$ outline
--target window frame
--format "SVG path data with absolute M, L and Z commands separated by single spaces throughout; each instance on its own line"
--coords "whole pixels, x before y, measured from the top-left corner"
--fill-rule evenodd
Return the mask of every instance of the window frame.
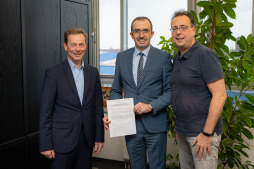
M 99 32 L 100 28 L 99 9 L 99 1 L 101 0 L 94 0 L 92 6 L 93 4 L 93 10 L 94 30 L 92 35 L 94 39 L 94 53 L 93 57 L 91 60 L 90 64 L 91 64 L 99 69 L 100 67 L 100 40 L 99 38 L 100 36 Z M 128 45 L 128 38 L 129 34 L 128 29 L 128 0 L 120 0 L 120 51 L 123 51 L 127 49 Z M 199 6 L 195 5 L 202 0 L 187 0 L 187 9 L 188 11 L 192 10 L 198 13 L 202 12 L 201 11 L 201 9 Z M 102 84 L 112 84 L 114 76 L 115 75 L 100 75 Z M 252 35 L 254 35 L 254 17 L 252 17 Z M 252 16 L 254 16 L 254 0 L 253 0 L 252 7 Z

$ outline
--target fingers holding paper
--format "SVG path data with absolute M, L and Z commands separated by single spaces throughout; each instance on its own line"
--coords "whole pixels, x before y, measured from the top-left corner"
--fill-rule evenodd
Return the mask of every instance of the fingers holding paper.
M 109 128 L 109 124 L 112 122 L 108 120 L 108 115 L 105 115 L 103 119 L 103 121 L 105 129 L 109 131 L 110 129 Z

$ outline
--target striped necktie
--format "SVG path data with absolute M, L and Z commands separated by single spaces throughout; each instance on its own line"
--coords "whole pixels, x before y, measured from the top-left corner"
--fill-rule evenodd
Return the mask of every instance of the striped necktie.
M 142 74 L 143 70 L 143 66 L 144 58 L 143 59 L 144 53 L 140 52 L 139 55 L 140 55 L 140 59 L 138 64 L 137 77 L 137 87 L 139 87 Z

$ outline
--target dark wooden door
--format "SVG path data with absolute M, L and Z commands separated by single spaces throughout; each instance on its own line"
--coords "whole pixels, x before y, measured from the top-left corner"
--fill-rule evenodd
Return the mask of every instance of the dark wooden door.
M 62 34 L 68 29 L 71 28 L 81 28 L 85 30 L 85 33 L 86 31 L 88 35 L 91 33 L 89 29 L 89 23 L 91 23 L 90 17 L 90 9 L 89 5 L 86 1 L 74 0 L 76 1 L 70 0 L 65 0 L 61 1 L 61 30 Z M 89 63 L 89 57 L 88 57 L 90 53 L 89 48 L 87 48 L 86 53 L 84 57 L 84 61 L 87 63 Z M 62 60 L 66 59 L 67 53 L 64 49 L 63 44 L 62 47 L 62 51 L 63 55 L 62 56 Z M 64 43 L 63 36 L 61 36 L 61 43 Z M 89 36 L 88 37 L 87 42 L 89 45 L 90 40 Z

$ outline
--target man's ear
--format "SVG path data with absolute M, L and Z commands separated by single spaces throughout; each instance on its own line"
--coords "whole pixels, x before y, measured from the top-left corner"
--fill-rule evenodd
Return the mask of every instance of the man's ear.
M 64 41 L 64 47 L 67 52 L 67 45 Z
M 153 38 L 154 32 L 153 30 L 151 33 Z
M 133 40 L 134 38 L 132 32 L 130 32 L 130 36 L 131 36 Z
M 196 34 L 196 27 L 194 26 L 192 27 L 194 34 Z

